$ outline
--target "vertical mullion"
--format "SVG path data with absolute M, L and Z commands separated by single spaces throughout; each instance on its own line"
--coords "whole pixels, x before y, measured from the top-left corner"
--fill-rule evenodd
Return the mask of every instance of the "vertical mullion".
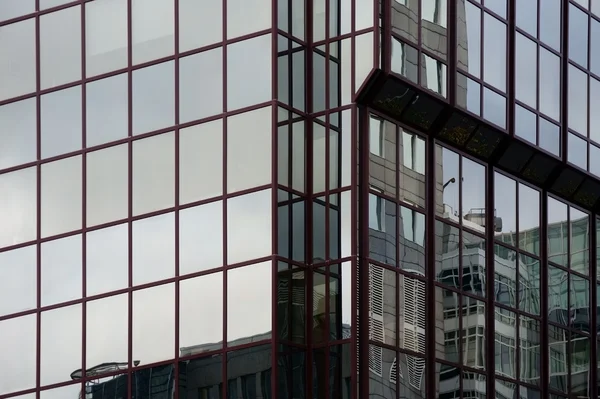
M 541 296 L 540 300 L 541 326 L 540 336 L 541 360 L 540 364 L 542 368 L 540 375 L 541 387 L 541 397 L 545 398 L 549 396 L 548 392 L 550 380 L 549 379 L 549 373 L 550 365 L 549 360 L 548 313 L 548 248 L 547 223 L 548 219 L 547 192 L 544 190 L 540 192 L 540 270 L 540 284 Z
M 566 163 L 568 159 L 568 93 L 569 59 L 569 50 L 568 46 L 569 36 L 569 0 L 563 0 L 562 5 L 562 16 L 561 20 L 562 34 L 561 52 L 562 56 L 561 63 L 561 105 L 560 126 L 561 142 L 560 155 L 562 160 Z
M 221 372 L 222 388 L 222 392 L 223 398 L 227 398 L 228 383 L 227 374 L 227 370 L 228 358 L 227 354 L 228 344 L 227 336 L 228 324 L 228 303 L 227 299 L 228 295 L 228 276 L 229 270 L 227 266 L 228 262 L 227 246 L 228 242 L 228 227 L 227 225 L 228 217 L 227 213 L 228 209 L 227 169 L 228 155 L 227 147 L 228 123 L 228 119 L 225 115 L 222 121 L 222 156 L 222 192 L 224 196 L 222 204 L 222 224 L 223 230 L 222 235 L 223 269 L 223 299 L 223 327 L 222 325 L 223 338 Z M 228 4 L 227 0 L 222 0 L 222 53 L 223 99 L 222 108 L 226 116 L 228 111 L 227 104 L 227 82 L 228 78 L 227 57 L 228 47 L 225 43 L 227 42 L 227 8 Z
M 487 354 L 485 360 L 486 367 L 489 372 L 486 380 L 488 396 L 492 396 L 495 391 L 495 358 L 492 354 L 495 354 L 495 317 L 494 296 L 491 294 L 494 292 L 495 276 L 494 233 L 494 211 L 495 207 L 494 184 L 494 169 L 487 165 L 486 170 L 487 178 L 485 182 L 486 202 L 485 224 L 486 226 L 486 255 L 485 259 L 486 267 L 486 309 L 486 329 L 487 336 L 486 343 L 487 345 L 486 350 Z M 518 348 L 518 339 L 515 343 L 515 349 Z M 516 328 L 518 331 L 518 324 Z
M 590 293 L 590 336 L 590 363 L 588 368 L 589 372 L 590 390 L 588 394 L 590 398 L 598 398 L 598 385 L 597 349 L 597 291 L 596 287 L 597 285 L 597 249 L 596 245 L 597 239 L 597 230 L 598 220 L 591 213 L 588 226 L 590 233 L 588 237 L 589 241 L 589 273 L 590 281 L 589 285 Z
M 133 362 L 133 294 L 132 290 L 133 282 L 133 265 L 132 267 L 133 255 L 132 219 L 133 213 L 133 143 L 132 139 L 133 133 L 132 102 L 133 84 L 133 75 L 132 71 L 133 55 L 133 37 L 132 20 L 133 0 L 127 0 L 127 39 L 128 47 L 127 49 L 128 55 L 128 139 L 128 213 L 128 309 L 128 374 L 127 383 L 128 397 L 134 397 L 132 382 L 133 378 L 132 368 Z
M 435 246 L 436 240 L 435 200 L 436 186 L 436 159 L 435 155 L 436 145 L 435 141 L 430 137 L 426 139 L 427 150 L 426 153 L 426 213 L 426 271 L 427 287 L 426 291 L 427 299 L 427 303 L 426 307 L 430 315 L 436 315 L 436 297 L 435 274 L 436 250 Z M 426 351 L 427 362 L 426 371 L 426 397 L 431 398 L 435 397 L 436 393 L 436 321 L 434 317 L 426 317 L 426 340 L 428 348 Z
M 34 395 L 39 399 L 40 395 L 39 389 L 41 385 L 41 336 L 42 332 L 41 327 L 41 263 L 41 244 L 39 241 L 41 238 L 41 181 L 42 177 L 41 170 L 41 134 L 41 97 L 39 93 L 41 88 L 40 63 L 40 18 L 39 13 L 35 17 L 35 34 L 36 38 L 35 42 L 36 62 L 36 137 L 37 144 L 36 153 L 36 159 L 38 163 L 36 167 L 36 205 L 37 209 L 36 232 L 36 237 L 38 241 L 36 247 L 36 253 L 37 275 L 36 288 L 37 296 L 36 301 L 37 309 L 36 316 L 37 320 L 36 325 L 37 332 L 36 337 L 36 385 L 37 391 Z M 37 13 L 40 7 L 40 0 L 35 0 L 35 8 Z
M 86 218 L 87 210 L 87 198 L 86 194 L 87 180 L 87 170 L 86 131 L 86 111 L 87 107 L 86 98 L 86 85 L 85 80 L 87 76 L 86 71 L 86 52 L 85 17 L 86 3 L 82 0 L 80 7 L 81 28 L 81 75 L 84 80 L 81 84 L 81 94 L 82 102 L 81 106 L 82 134 L 82 148 L 84 151 L 82 154 L 82 229 L 82 256 L 81 260 L 82 264 L 82 355 L 82 377 L 86 378 L 86 366 L 87 360 L 86 355 L 87 345 L 86 336 L 87 314 L 86 285 L 87 273 L 86 254 L 87 222 Z
M 176 280 L 174 286 L 175 291 L 174 316 L 175 331 L 174 338 L 174 391 L 174 398 L 178 399 L 180 395 L 179 390 L 180 380 L 179 360 L 180 354 L 180 300 L 180 234 L 179 230 L 180 224 L 180 133 L 180 62 L 179 39 L 179 0 L 174 0 L 174 50 L 175 54 L 174 65 L 174 104 L 175 108 L 174 112 L 175 120 L 175 180 L 173 188 L 175 192 L 174 198 L 175 202 L 174 222 L 175 262 L 175 274 Z

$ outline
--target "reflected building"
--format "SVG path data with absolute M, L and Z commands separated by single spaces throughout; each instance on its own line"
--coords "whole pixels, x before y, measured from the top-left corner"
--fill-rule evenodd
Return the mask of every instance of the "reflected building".
M 236 399 L 599 398 L 598 233 L 600 229 L 600 120 L 594 111 L 600 103 L 600 3 L 588 0 L 0 0 L 0 359 L 0 399 Z

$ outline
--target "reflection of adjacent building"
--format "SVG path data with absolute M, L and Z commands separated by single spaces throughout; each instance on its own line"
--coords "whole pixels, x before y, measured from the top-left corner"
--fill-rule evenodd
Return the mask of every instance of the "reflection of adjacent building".
M 201 356 L 190 360 L 178 362 L 178 377 L 173 364 L 148 368 L 140 368 L 132 373 L 132 399 L 170 399 L 174 397 L 176 380 L 178 383 L 178 396 L 183 399 L 220 399 L 223 385 L 222 375 L 223 367 L 221 354 L 202 356 L 203 353 L 212 353 L 221 347 L 221 343 L 197 345 L 180 349 L 180 357 Z M 271 362 L 273 354 L 271 344 L 266 344 L 240 349 L 227 353 L 227 398 L 271 399 L 271 379 L 272 373 Z M 277 384 L 279 397 L 293 399 L 306 397 L 305 391 L 306 369 L 304 353 L 291 351 L 287 353 L 281 353 L 278 360 L 279 372 Z M 127 399 L 127 375 L 119 375 L 87 383 L 86 388 L 85 399 Z M 329 358 L 329 371 L 330 379 L 339 379 L 337 386 L 344 392 L 337 393 L 335 397 L 350 398 L 350 389 L 351 369 L 349 361 L 341 361 L 350 359 L 350 345 L 342 345 L 341 352 L 331 351 Z M 243 338 L 230 343 L 230 347 L 271 339 L 271 332 L 255 336 Z M 350 336 L 350 326 L 342 325 L 344 336 Z M 314 367 L 315 388 L 316 393 L 318 376 Z

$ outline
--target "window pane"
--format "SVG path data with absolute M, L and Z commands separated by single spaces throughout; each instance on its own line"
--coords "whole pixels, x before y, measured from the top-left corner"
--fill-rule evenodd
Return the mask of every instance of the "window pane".
M 175 162 L 174 134 L 171 132 L 133 142 L 133 213 L 137 215 L 174 206 L 175 172 L 174 174 Z
M 31 13 L 35 12 L 35 0 L 5 0 L 0 3 L 0 21 L 4 20 L 8 20 L 14 18 Z
M 266 107 L 227 118 L 227 192 L 233 192 L 270 183 L 271 179 L 272 115 L 272 107 Z
M 132 0 L 132 28 L 133 62 L 135 64 L 141 63 L 173 54 L 174 50 L 174 0 Z
M 570 3 L 569 8 L 569 21 L 568 25 L 569 29 L 569 58 L 585 68 L 589 67 L 588 66 L 588 15 Z
M 160 129 L 173 125 L 175 117 L 174 96 L 174 62 L 170 61 L 133 72 L 133 98 L 132 111 L 133 117 L 133 134 L 138 134 Z
M 3 131 L 0 135 L 0 169 L 2 169 L 21 164 L 34 161 L 37 155 L 36 114 L 36 99 L 32 98 L 26 100 L 15 102 L 0 106 L 0 125 Z
M 37 305 L 37 247 L 35 245 L 0 253 L 0 272 L 0 316 L 27 310 L 34 309 Z M 4 392 L 1 387 L 0 392 Z
M 42 385 L 47 385 L 70 380 L 70 375 L 73 371 L 81 368 L 82 364 L 82 306 L 79 304 L 44 312 L 41 315 L 41 323 L 40 330 L 41 334 L 40 361 L 40 381 Z
M 136 285 L 144 284 L 168 278 L 174 276 L 175 270 L 175 226 L 174 213 L 166 214 L 140 220 L 133 222 L 133 284 Z
M 87 226 L 91 226 L 125 218 L 128 216 L 128 145 L 120 145 L 86 154 L 86 222 Z
M 41 97 L 41 152 L 42 158 L 46 158 L 74 151 L 81 149 L 82 137 L 82 111 L 81 86 L 75 87 L 46 94 Z
M 227 37 L 232 38 L 270 28 L 271 26 L 271 10 L 272 0 L 228 0 L 227 7 Z
M 30 19 L 25 21 L 5 26 L 0 27 L 0 59 L 0 100 L 3 100 L 32 92 L 36 90 L 36 57 L 35 42 L 36 32 L 34 19 Z
M 560 114 L 561 94 L 560 81 L 560 58 L 539 46 L 540 55 L 539 74 L 539 81 L 544 83 L 539 85 L 539 110 L 546 115 L 558 121 Z
M 68 301 L 77 299 L 82 297 L 82 239 L 81 235 L 76 235 L 41 244 L 41 302 L 42 306 L 47 306 Z
M 569 128 L 576 131 L 584 136 L 587 136 L 588 130 L 587 118 L 588 96 L 588 75 L 570 64 L 568 72 L 568 122 Z
M 179 79 L 180 97 L 180 122 L 184 123 L 189 121 L 203 118 L 223 112 L 223 105 L 222 48 L 207 51 L 180 59 L 180 75 Z
M 180 203 L 183 204 L 203 199 L 217 196 L 222 194 L 223 176 L 223 121 L 221 119 L 194 126 L 180 130 L 179 167 L 179 173 Z
M 122 294 L 97 300 L 91 301 L 86 304 L 86 368 L 90 368 L 105 363 L 127 359 L 128 349 L 128 294 Z
M 517 99 L 534 108 L 538 107 L 537 106 L 537 44 L 518 33 L 516 35 L 516 81 L 515 83 Z
M 222 30 L 222 3 L 217 1 L 212 1 L 202 2 L 195 0 L 179 0 L 179 51 L 182 52 L 214 43 L 222 41 L 223 37 Z
M 37 324 L 37 318 L 35 314 L 22 317 L 0 321 L 0 353 L 2 353 L 2 360 L 8 367 L 3 367 L 3 377 L 0 383 L 0 391 L 4 394 L 31 388 L 36 387 L 36 354 L 37 342 L 36 338 Z
M 85 8 L 86 72 L 87 77 L 126 67 L 128 62 L 127 25 L 127 0 L 98 0 L 91 2 L 85 3 Z
M 82 179 L 81 156 L 77 156 L 41 165 L 41 223 L 42 237 L 54 235 L 82 228 Z
M 80 6 L 75 6 L 63 10 L 40 16 L 40 54 L 41 88 L 43 89 L 56 86 L 81 79 L 81 11 Z
M 227 46 L 227 71 L 228 77 L 227 88 L 228 110 L 232 110 L 267 101 L 272 100 L 271 85 L 271 66 L 272 50 L 270 35 L 264 35 L 257 38 L 249 39 Z M 247 56 L 252 53 L 252 57 Z
M 0 198 L 0 223 L 3 227 L 0 230 L 0 247 L 13 245 L 32 240 L 36 238 L 37 201 L 36 197 L 37 189 L 37 175 L 35 167 L 0 175 L 0 190 L 3 194 Z
M 133 292 L 133 358 L 147 364 L 162 360 L 173 358 L 175 349 L 174 345 L 175 323 L 175 298 L 174 283 Z
M 222 201 L 218 201 L 211 203 L 181 210 L 179 214 L 179 255 L 180 259 L 179 270 L 181 276 L 190 273 L 223 266 L 223 205 Z
M 264 190 L 255 193 L 234 197 L 227 200 L 227 259 L 229 264 L 271 255 L 272 254 L 271 225 L 271 190 Z
M 230 345 L 239 339 L 260 335 L 262 339 L 270 338 L 271 327 L 272 271 L 271 261 L 234 269 L 227 271 L 227 340 Z
M 223 273 L 219 272 L 191 279 L 180 281 L 180 348 L 211 344 L 211 348 L 217 349 L 221 347 L 223 338 Z M 205 323 L 208 319 L 211 323 Z
M 491 84 L 501 91 L 506 91 L 506 25 L 502 22 L 489 14 L 485 13 L 484 22 L 484 77 L 485 81 Z
M 86 295 L 91 296 L 124 288 L 128 286 L 129 267 L 128 232 L 128 224 L 119 225 L 99 230 L 88 232 L 86 236 Z
M 127 74 L 122 74 L 116 76 L 88 83 L 86 87 L 86 146 L 90 147 L 121 139 L 127 137 L 128 133 L 128 78 Z

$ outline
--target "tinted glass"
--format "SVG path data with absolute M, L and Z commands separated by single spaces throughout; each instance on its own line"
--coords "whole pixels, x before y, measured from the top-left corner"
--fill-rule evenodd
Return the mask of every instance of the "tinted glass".
M 0 59 L 0 100 L 1 100 L 29 93 L 34 91 L 36 87 L 36 61 L 35 42 L 35 19 L 31 19 L 13 24 L 0 27 L 0 54 L 4 54 Z

